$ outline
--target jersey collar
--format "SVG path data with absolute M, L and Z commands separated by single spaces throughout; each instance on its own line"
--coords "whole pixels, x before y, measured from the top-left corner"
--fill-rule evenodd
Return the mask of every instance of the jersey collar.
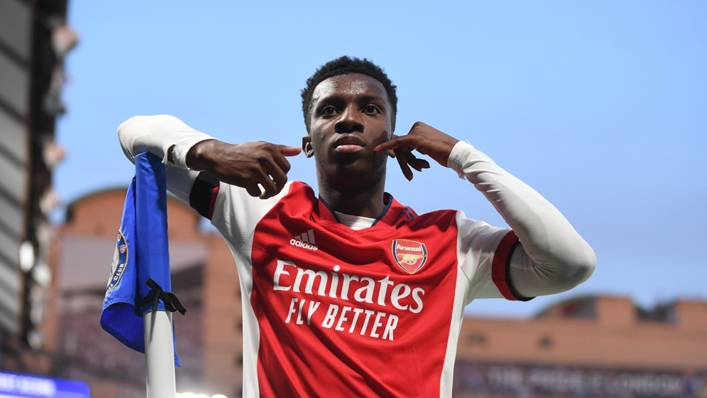
M 401 211 L 403 210 L 403 206 L 398 203 L 393 197 L 393 196 L 386 192 L 384 195 L 384 208 L 380 215 L 376 218 L 371 227 L 373 227 L 379 224 L 390 225 L 394 225 L 399 222 Z M 335 212 L 324 199 L 319 196 L 317 202 L 317 206 L 316 213 L 320 219 L 334 222 L 341 223 Z

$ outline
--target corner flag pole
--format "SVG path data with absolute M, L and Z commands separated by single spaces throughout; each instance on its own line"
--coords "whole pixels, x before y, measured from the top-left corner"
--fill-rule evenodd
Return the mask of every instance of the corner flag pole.
M 145 313 L 144 318 L 145 351 L 146 367 L 146 389 L 148 398 L 173 398 L 176 394 L 175 372 L 174 365 L 174 347 L 172 321 L 172 314 L 167 311 L 162 311 L 158 310 Z

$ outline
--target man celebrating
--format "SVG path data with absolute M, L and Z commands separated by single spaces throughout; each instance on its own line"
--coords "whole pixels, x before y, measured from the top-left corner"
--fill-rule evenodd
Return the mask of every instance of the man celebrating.
M 117 130 L 123 150 L 130 159 L 145 149 L 165 159 L 169 190 L 209 219 L 229 243 L 238 268 L 243 298 L 244 388 L 245 397 L 370 396 L 411 397 L 451 396 L 454 359 L 465 306 L 476 298 L 502 298 L 519 300 L 566 291 L 587 279 L 594 270 L 595 254 L 557 209 L 531 188 L 505 171 L 475 148 L 423 123 L 415 123 L 407 135 L 393 136 L 397 106 L 396 88 L 379 67 L 364 59 L 341 57 L 322 66 L 308 81 L 302 93 L 303 112 L 308 134 L 302 141 L 302 151 L 315 160 L 319 195 L 303 182 L 287 182 L 288 157 L 300 154 L 300 148 L 261 142 L 228 144 L 196 131 L 172 116 L 132 117 Z M 414 155 L 414 151 L 422 153 L 468 180 L 492 203 L 512 229 L 497 228 L 465 217 L 464 212 L 447 210 L 418 215 L 384 191 L 387 157 L 394 155 L 407 180 L 430 164 Z

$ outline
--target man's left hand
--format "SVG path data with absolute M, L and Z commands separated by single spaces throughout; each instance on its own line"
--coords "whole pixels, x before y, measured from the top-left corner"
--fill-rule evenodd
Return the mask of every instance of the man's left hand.
M 411 152 L 414 150 L 429 156 L 443 166 L 447 167 L 447 162 L 452 149 L 458 140 L 422 122 L 415 122 L 407 135 L 401 136 L 394 135 L 390 140 L 378 146 L 373 150 L 377 152 L 389 150 L 393 151 L 404 175 L 408 180 L 412 180 L 413 174 L 411 167 L 418 171 L 430 167 L 428 162 L 423 159 L 419 159 Z

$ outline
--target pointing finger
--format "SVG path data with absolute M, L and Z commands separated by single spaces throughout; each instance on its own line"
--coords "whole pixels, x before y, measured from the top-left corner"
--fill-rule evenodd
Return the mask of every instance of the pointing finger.
M 402 138 L 397 136 L 393 136 L 390 140 L 381 144 L 380 144 L 374 148 L 374 152 L 379 152 L 383 151 L 397 148 L 402 145 L 401 139 Z
M 299 154 L 302 150 L 302 148 L 294 146 L 278 145 L 277 146 L 278 150 L 285 156 L 295 156 Z

